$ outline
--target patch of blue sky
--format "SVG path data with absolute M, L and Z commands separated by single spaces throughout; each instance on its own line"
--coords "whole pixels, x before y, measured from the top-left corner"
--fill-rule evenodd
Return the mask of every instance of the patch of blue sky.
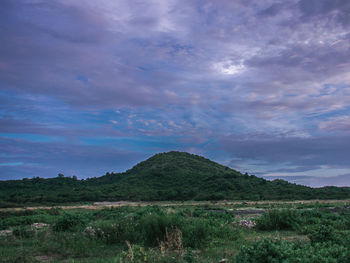
M 21 101 L 20 105 L 25 105 L 25 108 L 17 106 L 11 113 L 11 117 L 17 119 L 29 119 L 34 122 L 45 124 L 55 123 L 55 126 L 60 125 L 64 126 L 67 125 L 88 125 L 88 127 L 93 127 L 95 123 L 100 123 L 105 122 L 104 117 L 108 118 L 108 114 L 112 115 L 112 111 L 106 114 L 105 112 L 101 111 L 87 111 L 76 109 L 78 108 L 73 109 L 71 106 L 59 99 L 48 96 L 41 96 L 37 98 L 22 96 L 18 97 L 17 95 L 12 93 L 7 93 L 8 99 L 15 97 Z
M 12 91 L 0 91 L 0 97 L 5 100 L 5 104 L 3 109 L 0 104 L 0 116 L 3 116 L 9 118 L 21 120 L 22 119 L 29 119 L 33 122 L 47 123 L 54 122 L 62 122 L 66 123 L 70 121 L 68 120 L 73 117 L 75 122 L 77 118 L 74 118 L 75 112 L 76 111 L 72 111 L 71 107 L 67 104 L 60 100 L 50 96 L 46 96 L 42 95 L 38 96 L 23 94 L 18 94 Z M 14 104 L 9 105 L 10 102 L 15 100 L 16 102 L 15 106 Z
M 135 121 L 134 125 L 132 126 L 135 128 L 141 127 L 143 126 L 141 121 L 154 120 L 158 121 L 160 122 L 165 120 L 167 116 L 165 116 L 163 111 L 159 112 L 153 109 L 144 108 L 140 109 L 134 109 L 126 107 L 123 108 L 119 108 L 113 111 L 108 111 L 100 112 L 98 117 L 97 115 L 96 117 L 96 121 L 104 122 L 108 122 L 108 120 L 115 120 L 121 123 L 127 122 L 128 120 Z
M 51 136 L 34 134 L 24 133 L 0 133 L 0 137 L 15 139 L 19 139 L 28 141 L 37 142 L 63 142 L 64 140 L 64 138 L 60 136 Z
M 326 120 L 329 118 L 334 117 L 348 115 L 350 114 L 350 106 L 342 108 L 339 109 L 333 110 L 332 110 L 325 112 L 317 113 L 306 116 L 306 119 L 309 120 L 320 120 L 318 121 Z
M 5 163 L 0 163 L 0 166 L 19 166 L 25 164 L 22 162 L 9 162 Z
M 140 48 L 144 50 L 154 50 L 163 48 L 168 50 L 166 55 L 176 56 L 176 53 L 186 50 L 188 52 L 194 47 L 179 44 L 170 40 L 164 40 L 156 42 L 151 41 L 137 38 L 134 38 L 127 41 L 126 45 L 130 46 L 134 46 L 136 50 Z M 139 61 L 138 65 L 134 67 L 139 69 L 141 73 L 148 73 L 156 70 L 160 70 L 164 72 L 173 72 L 171 73 L 181 72 L 185 71 L 184 67 L 179 65 L 168 59 L 157 57 L 148 57 L 150 58 Z M 153 76 L 145 74 L 146 77 L 152 78 Z
M 77 80 L 84 83 L 88 83 L 89 81 L 88 77 L 84 75 L 80 74 L 76 76 L 76 80 Z
M 178 142 L 179 137 L 174 136 L 172 137 L 166 136 L 168 137 L 157 137 L 139 136 L 137 137 L 117 137 L 119 138 L 111 137 L 80 137 L 80 141 L 82 144 L 94 146 L 109 146 L 109 147 L 113 145 L 118 148 L 138 152 L 147 152 L 154 149 L 155 147 L 159 149 L 173 149 L 181 147 L 181 145 L 185 145 L 188 143 L 182 143 L 182 144 Z
M 110 120 L 122 121 L 126 117 L 119 114 L 114 110 L 99 110 L 101 111 L 87 112 L 83 113 L 83 117 L 88 123 L 97 124 L 105 124 L 109 123 Z
M 315 98 L 316 97 L 321 97 L 331 95 L 333 95 L 342 91 L 343 89 L 348 88 L 349 88 L 349 85 L 337 84 L 332 84 L 326 83 L 328 84 L 324 84 L 323 87 L 318 94 L 312 94 L 308 96 Z

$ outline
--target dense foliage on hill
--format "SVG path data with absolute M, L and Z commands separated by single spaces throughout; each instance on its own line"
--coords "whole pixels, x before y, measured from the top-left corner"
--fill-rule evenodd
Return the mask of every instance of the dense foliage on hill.
M 313 188 L 294 184 L 281 180 L 268 181 L 253 175 L 243 174 L 202 157 L 184 152 L 169 152 L 154 155 L 154 156 L 138 164 L 131 169 L 123 173 L 108 173 L 101 177 L 81 180 L 60 175 L 55 178 L 47 179 L 39 178 L 4 181 L 0 182 L 0 205 L 4 207 L 21 204 L 45 204 L 92 201 L 144 200 L 148 201 L 165 200 L 266 200 L 315 199 L 342 199 L 350 197 L 350 188 L 339 188 L 335 187 Z

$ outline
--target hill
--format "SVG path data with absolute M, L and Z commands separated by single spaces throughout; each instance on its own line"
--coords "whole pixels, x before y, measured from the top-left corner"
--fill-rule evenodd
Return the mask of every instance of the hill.
M 268 181 L 253 175 L 244 174 L 200 156 L 183 152 L 173 152 L 157 154 L 123 173 L 109 173 L 100 177 L 83 180 L 63 176 L 47 179 L 39 178 L 4 181 L 0 182 L 0 206 L 4 207 L 22 204 L 50 204 L 92 201 L 108 201 L 131 200 L 135 201 L 178 200 L 263 200 L 324 199 L 342 199 L 350 197 L 350 189 L 333 187 L 313 188 L 294 184 L 281 180 Z

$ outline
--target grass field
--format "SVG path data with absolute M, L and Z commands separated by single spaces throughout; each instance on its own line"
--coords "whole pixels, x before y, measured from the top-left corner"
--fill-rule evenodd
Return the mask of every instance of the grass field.
M 99 203 L 61 207 L 40 207 L 0 209 L 0 262 L 209 262 L 350 262 L 350 210 L 343 207 L 349 200 L 316 201 L 280 202 L 276 201 L 246 202 L 231 202 L 227 201 L 211 202 L 183 202 L 131 203 L 127 202 L 109 203 Z

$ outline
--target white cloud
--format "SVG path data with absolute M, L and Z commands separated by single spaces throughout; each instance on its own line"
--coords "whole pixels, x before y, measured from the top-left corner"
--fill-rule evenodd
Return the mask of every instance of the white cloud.
M 118 121 L 114 120 L 110 120 L 109 122 L 115 125 L 118 124 Z
M 338 117 L 333 117 L 328 119 L 328 120 L 320 122 L 319 125 L 318 125 L 321 130 L 332 131 L 350 131 L 350 116 L 336 116 Z
M 246 68 L 241 61 L 239 64 L 233 64 L 230 62 L 221 62 L 214 64 L 214 66 L 213 66 L 216 71 L 222 74 L 229 75 L 235 75 L 243 73 L 246 69 Z

